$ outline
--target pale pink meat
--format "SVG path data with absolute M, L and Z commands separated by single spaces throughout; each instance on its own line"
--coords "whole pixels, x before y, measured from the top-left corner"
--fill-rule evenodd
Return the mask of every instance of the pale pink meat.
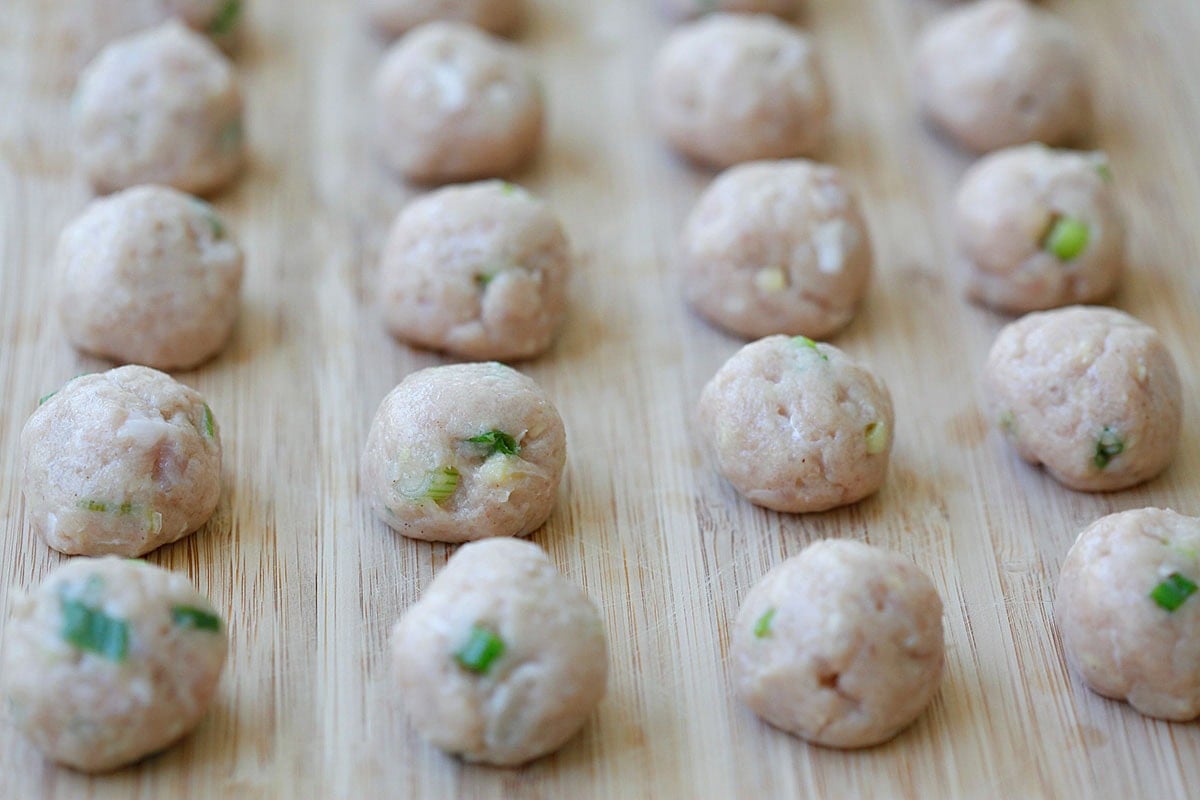
M 513 33 L 521 23 L 526 13 L 526 0 L 363 0 L 363 6 L 370 21 L 383 33 L 396 37 L 422 24 L 435 21 L 449 21 L 465 23 L 495 34 L 504 35 Z

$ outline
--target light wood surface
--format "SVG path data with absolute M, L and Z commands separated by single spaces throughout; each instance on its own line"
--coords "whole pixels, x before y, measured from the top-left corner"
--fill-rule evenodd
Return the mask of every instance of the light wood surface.
M 1004 318 L 964 303 L 953 266 L 947 205 L 968 158 L 931 135 L 912 114 L 911 46 L 922 23 L 951 4 L 925 0 L 814 0 L 804 23 L 818 39 L 836 103 L 836 133 L 823 158 L 848 170 L 868 212 L 879 260 L 864 312 L 834 343 L 877 367 L 895 395 L 898 439 L 887 483 L 879 495 L 852 507 L 807 517 L 773 514 L 744 503 L 715 474 L 699 442 L 692 411 L 701 386 L 741 343 L 707 327 L 684 309 L 673 264 L 676 231 L 710 175 L 673 158 L 650 129 L 644 86 L 649 61 L 668 28 L 646 0 L 540 0 L 520 41 L 548 87 L 550 134 L 537 165 L 517 179 L 549 199 L 564 218 L 578 255 L 570 323 L 552 354 L 521 366 L 554 397 L 569 429 L 569 472 L 556 513 L 533 539 L 599 603 L 610 635 L 610 692 L 589 725 L 559 753 L 518 771 L 465 766 L 425 745 L 406 724 L 388 676 L 389 628 L 453 550 L 404 540 L 373 520 L 358 494 L 357 461 L 376 404 L 404 374 L 440 360 L 397 344 L 384 333 L 373 299 L 376 255 L 388 222 L 412 193 L 378 164 L 367 139 L 365 85 L 383 49 L 348 0 L 252 0 L 247 36 L 235 59 L 246 89 L 253 169 L 218 201 L 249 255 L 243 309 L 233 344 L 214 362 L 178 377 L 205 393 L 225 433 L 225 491 L 216 517 L 198 535 L 150 555 L 152 562 L 188 573 L 227 612 L 233 645 L 216 704 L 196 733 L 163 755 L 113 775 L 92 778 L 47 765 L 7 722 L 0 724 L 0 798 L 611 797 L 1185 798 L 1200 793 L 1200 726 L 1160 723 L 1086 692 L 1064 666 L 1051 617 L 1060 559 L 1079 530 L 1101 514 L 1152 504 L 1200 514 L 1200 416 L 1196 404 L 1200 331 L 1200 90 L 1200 5 L 1190 0 L 1051 2 L 1088 43 L 1099 107 L 1098 145 L 1107 149 L 1131 220 L 1130 273 L 1115 303 L 1160 328 L 1181 367 L 1187 401 L 1180 455 L 1164 475 L 1142 488 L 1104 496 L 1071 493 L 1008 453 L 980 413 L 979 366 Z M 944 597 L 948 666 L 944 686 L 925 716 L 891 743 L 858 753 L 815 748 L 767 727 L 732 699 L 726 661 L 730 624 L 747 589 L 770 567 L 820 537 L 859 538 L 909 554 L 933 579 Z M 73 169 L 67 134 L 69 91 L 100 27 L 72 24 L 78 0 L 4 0 L 0 31 L 0 634 L 15 595 L 63 561 L 28 530 L 19 488 L 18 431 L 40 397 L 74 375 L 107 366 L 71 351 L 52 313 L 51 255 L 58 233 L 90 196 Z

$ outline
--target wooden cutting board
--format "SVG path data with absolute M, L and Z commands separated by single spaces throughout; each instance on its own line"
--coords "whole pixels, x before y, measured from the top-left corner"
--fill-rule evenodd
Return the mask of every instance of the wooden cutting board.
M 1200 726 L 1155 722 L 1083 690 L 1062 660 L 1050 612 L 1060 561 L 1077 532 L 1099 515 L 1152 504 L 1200 514 L 1200 411 L 1196 404 L 1200 331 L 1200 91 L 1200 5 L 1190 0 L 1051 2 L 1088 44 L 1100 111 L 1096 144 L 1108 150 L 1131 219 L 1130 273 L 1115 303 L 1160 328 L 1180 364 L 1188 404 L 1179 456 L 1167 473 L 1144 487 L 1109 495 L 1074 494 L 1017 461 L 980 414 L 979 366 L 1004 318 L 964 303 L 952 260 L 948 202 L 968 159 L 931 135 L 914 116 L 909 78 L 914 38 L 924 21 L 953 4 L 925 0 L 814 0 L 805 24 L 817 37 L 837 104 L 836 133 L 823 158 L 848 170 L 864 202 L 879 258 L 864 312 L 834 343 L 877 367 L 895 395 L 898 439 L 886 487 L 852 508 L 805 516 L 777 515 L 745 504 L 715 474 L 698 441 L 693 409 L 703 383 L 740 344 L 687 313 L 672 264 L 681 221 L 711 175 L 677 160 L 658 141 L 648 121 L 645 81 L 651 56 L 669 28 L 645 1 L 540 0 L 520 41 L 547 85 L 551 112 L 546 150 L 521 182 L 548 198 L 563 216 L 578 253 L 570 324 L 552 354 L 521 366 L 555 398 L 569 428 L 569 472 L 556 513 L 533 538 L 598 602 L 610 634 L 610 693 L 587 728 L 559 753 L 518 771 L 468 767 L 431 749 L 406 725 L 388 675 L 388 630 L 453 550 L 401 539 L 373 520 L 358 494 L 357 461 L 377 402 L 407 372 L 441 361 L 389 339 L 373 303 L 377 253 L 388 222 L 412 193 L 379 165 L 367 140 L 365 86 L 383 50 L 349 0 L 252 0 L 246 39 L 236 59 L 246 90 L 253 169 L 219 204 L 249 256 L 244 303 L 234 342 L 215 362 L 178 377 L 206 394 L 224 430 L 226 479 L 220 511 L 200 534 L 150 555 L 152 562 L 188 573 L 228 614 L 233 647 L 215 707 L 195 734 L 165 754 L 110 776 L 89 778 L 47 765 L 7 722 L 0 726 L 0 798 L 621 797 L 1185 798 L 1200 793 Z M 857 753 L 814 748 L 765 726 L 732 699 L 726 662 L 730 623 L 747 588 L 771 566 L 820 537 L 860 538 L 908 554 L 931 575 L 946 602 L 947 679 L 922 719 L 890 744 Z M 0 29 L 0 633 L 16 595 L 64 560 L 29 532 L 19 489 L 18 433 L 39 397 L 78 373 L 106 367 L 68 347 L 53 314 L 50 261 L 57 234 L 90 197 L 73 170 L 67 135 L 68 100 L 76 72 L 104 25 L 72 23 L 76 0 L 5 0 Z

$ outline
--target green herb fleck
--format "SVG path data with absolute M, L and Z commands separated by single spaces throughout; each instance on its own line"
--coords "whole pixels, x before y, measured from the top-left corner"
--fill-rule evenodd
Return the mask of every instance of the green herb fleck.
M 796 336 L 792 338 L 792 342 L 795 346 L 810 349 L 818 355 L 823 361 L 828 361 L 828 356 L 818 350 L 816 342 L 809 338 L 804 336 Z
M 1075 218 L 1055 214 L 1041 244 L 1042 249 L 1049 252 L 1062 261 L 1070 261 L 1080 255 L 1087 247 L 1091 232 L 1085 223 Z
M 467 640 L 459 650 L 453 656 L 460 666 L 469 671 L 479 674 L 485 674 L 490 668 L 493 663 L 503 655 L 506 649 L 504 641 L 493 631 L 478 624 L 472 627 Z
M 206 436 L 211 439 L 215 437 L 215 420 L 211 409 L 206 403 L 203 405 L 204 411 L 204 431 Z
M 1110 427 L 1106 426 L 1098 437 L 1093 462 L 1098 469 L 1105 469 L 1112 459 L 1123 452 L 1125 446 L 1116 430 Z
M 453 495 L 457 488 L 460 475 L 457 469 L 452 466 L 444 466 L 428 472 L 421 487 L 415 491 L 402 490 L 403 494 L 411 500 L 423 500 L 428 499 L 440 504 Z
M 512 436 L 500 430 L 492 430 L 470 438 L 466 442 L 487 446 L 487 456 L 497 453 L 514 456 L 520 453 L 520 446 Z
M 767 638 L 771 633 L 771 628 L 774 617 L 776 613 L 776 608 L 770 608 L 759 617 L 754 626 L 753 633 L 756 638 Z
M 509 196 L 515 195 L 518 189 L 516 185 L 510 182 L 504 181 L 501 184 L 501 190 L 504 195 Z
M 1010 410 L 1001 413 L 998 421 L 1001 429 L 1005 434 L 1011 436 L 1016 434 L 1016 421 L 1014 413 Z
M 38 401 L 38 405 L 39 407 L 49 400 L 52 397 L 57 394 L 58 390 L 56 390 L 40 397 Z
M 1107 161 L 1102 161 L 1097 163 L 1095 169 L 1103 181 L 1110 182 L 1113 180 L 1113 176 L 1110 165 Z
M 129 626 L 126 621 L 108 615 L 100 609 L 64 596 L 61 600 L 63 619 L 62 638 L 76 648 L 93 652 L 111 660 L 120 662 L 124 660 L 128 652 Z
M 474 277 L 475 284 L 480 289 L 485 289 L 496 276 L 499 273 L 494 271 L 493 272 L 481 273 L 477 273 Z
M 80 500 L 77 505 L 82 510 L 93 512 L 104 513 L 108 512 L 108 504 L 95 500 L 90 499 Z
M 866 450 L 869 455 L 876 455 L 884 452 L 887 448 L 889 441 L 889 435 L 888 426 L 883 421 L 876 421 L 868 424 L 864 430 L 864 434 L 866 441 Z
M 220 36 L 232 32 L 237 25 L 241 10 L 240 0 L 227 0 L 209 24 L 209 33 L 215 36 Z
M 178 627 L 191 628 L 204 631 L 219 632 L 221 628 L 221 619 L 216 615 L 199 608 L 188 606 L 174 606 L 171 610 L 172 620 Z
M 1159 606 L 1169 612 L 1174 612 L 1193 594 L 1200 588 L 1197 584 L 1179 573 L 1175 572 L 1171 574 L 1151 591 L 1149 595 Z

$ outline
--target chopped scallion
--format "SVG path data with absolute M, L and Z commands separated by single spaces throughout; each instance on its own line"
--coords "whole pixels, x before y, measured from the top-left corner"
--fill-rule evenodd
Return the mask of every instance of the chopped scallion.
M 489 456 L 499 452 L 505 455 L 518 455 L 520 451 L 520 446 L 512 436 L 502 431 L 494 429 L 483 434 L 468 438 L 467 442 L 487 446 Z
M 756 622 L 753 629 L 753 633 L 756 638 L 764 638 L 770 635 L 772 622 L 776 612 L 776 608 L 772 607 L 760 616 Z
M 1125 445 L 1116 430 L 1106 426 L 1098 437 L 1093 462 L 1098 469 L 1105 469 L 1112 459 L 1123 452 Z
M 205 435 L 211 439 L 215 437 L 215 420 L 211 408 L 206 404 L 204 404 L 204 427 Z
M 1048 230 L 1041 243 L 1042 249 L 1052 254 L 1061 261 L 1069 261 L 1079 256 L 1087 247 L 1090 237 L 1090 231 L 1087 225 L 1080 220 L 1071 217 L 1056 215 L 1052 220 Z
M 493 631 L 481 625 L 477 624 L 471 628 L 467 640 L 459 650 L 454 653 L 455 660 L 465 669 L 474 673 L 483 674 L 489 670 L 492 664 L 504 654 L 506 646 L 503 640 Z
M 96 653 L 113 661 L 123 661 L 128 654 L 129 626 L 126 621 L 108 615 L 100 609 L 86 604 L 76 599 L 63 597 L 61 603 L 63 618 L 62 638 L 76 648 Z
M 199 608 L 188 606 L 175 606 L 171 608 L 172 620 L 178 627 L 191 628 L 204 631 L 219 632 L 221 628 L 221 619 L 216 615 Z
M 1171 574 L 1151 591 L 1149 596 L 1162 608 L 1169 612 L 1174 612 L 1193 594 L 1200 588 L 1196 583 L 1176 571 Z
M 866 449 L 868 454 L 875 455 L 882 453 L 887 449 L 889 442 L 889 434 L 888 427 L 884 421 L 875 421 L 867 425 L 864 430 L 866 442 Z
M 799 347 L 811 349 L 815 353 L 824 361 L 828 361 L 828 356 L 818 350 L 816 342 L 808 337 L 802 336 L 796 336 L 792 338 L 792 343 Z
M 219 36 L 229 33 L 236 27 L 241 11 L 241 5 L 240 0 L 227 0 L 209 24 L 209 33 Z

